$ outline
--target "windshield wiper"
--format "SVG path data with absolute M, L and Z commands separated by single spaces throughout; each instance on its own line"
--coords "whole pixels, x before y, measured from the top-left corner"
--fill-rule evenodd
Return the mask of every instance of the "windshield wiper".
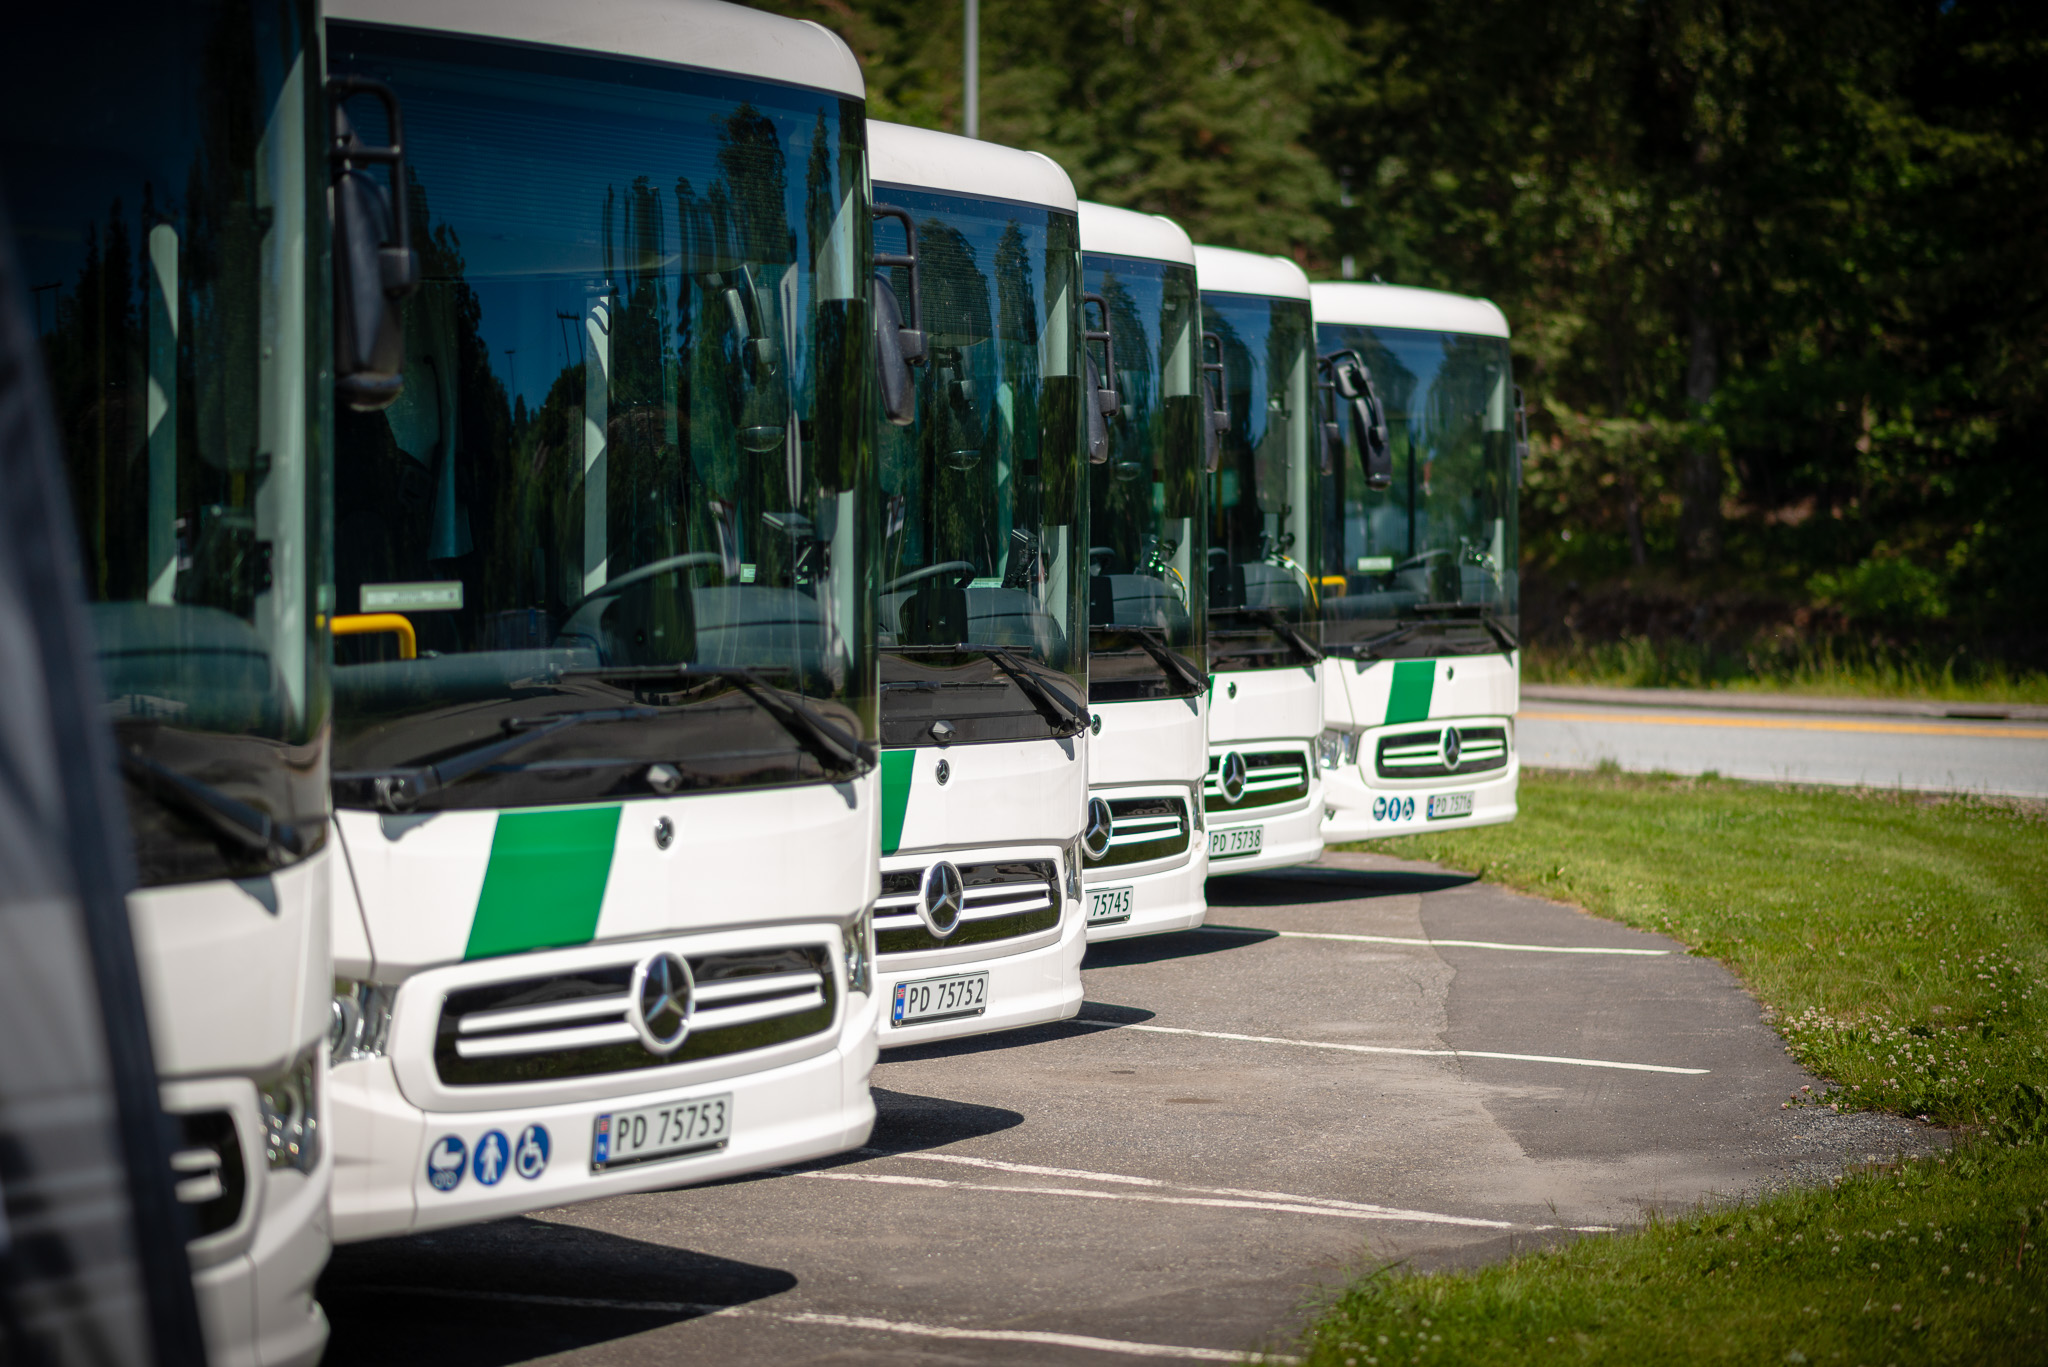
M 1301 655 L 1305 663 L 1313 665 L 1323 660 L 1323 652 L 1301 635 L 1278 613 L 1269 609 L 1242 609 L 1247 615 L 1263 622 L 1291 648 Z
M 1207 676 L 1177 652 L 1168 647 L 1153 629 L 1137 625 L 1112 625 L 1095 629 L 1110 632 L 1123 632 L 1134 636 L 1138 643 L 1155 661 L 1167 675 L 1189 691 L 1189 696 L 1197 696 L 1207 691 L 1209 681 Z
M 499 723 L 507 734 L 473 744 L 433 764 L 373 772 L 337 773 L 333 781 L 337 789 L 346 789 L 350 796 L 367 796 L 373 804 L 389 812 L 402 812 L 430 795 L 487 768 L 513 752 L 566 729 L 586 722 L 647 719 L 661 715 L 657 709 L 649 707 L 591 709 L 535 718 L 510 718 Z
M 777 688 L 749 670 L 737 667 L 686 667 L 680 671 L 683 678 L 717 678 L 733 683 L 753 700 L 837 778 L 850 778 L 866 774 L 877 765 L 875 745 L 852 735 L 796 695 Z
M 1392 644 L 1413 635 L 1423 624 L 1411 623 L 1361 642 L 1338 644 L 1327 648 L 1327 653 L 1340 654 L 1354 658 L 1363 657 L 1383 646 Z
M 1479 620 L 1486 630 L 1505 651 L 1510 653 L 1519 649 L 1518 640 L 1494 614 L 1482 610 Z
M 119 755 L 123 775 L 150 795 L 198 820 L 219 837 L 278 863 L 306 852 L 306 839 L 294 825 L 278 820 L 210 785 L 124 747 Z
M 1090 716 L 1085 708 L 1078 708 L 1062 695 L 1048 687 L 1025 665 L 1004 648 L 996 646 L 977 646 L 991 661 L 1014 681 L 1051 725 L 1053 736 L 1063 738 L 1074 736 L 1089 728 Z

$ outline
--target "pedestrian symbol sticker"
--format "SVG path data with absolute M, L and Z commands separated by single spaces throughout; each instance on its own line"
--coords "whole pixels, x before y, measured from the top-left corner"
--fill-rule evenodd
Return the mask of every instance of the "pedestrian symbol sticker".
M 481 1136 L 476 1144 L 473 1168 L 475 1178 L 481 1185 L 494 1186 L 504 1176 L 509 1155 L 508 1141 L 500 1131 L 490 1131 Z
M 521 1133 L 513 1155 L 514 1165 L 520 1176 L 528 1180 L 537 1179 L 545 1169 L 550 1155 L 550 1138 L 544 1126 L 530 1124 Z
M 467 1150 L 465 1143 L 459 1136 L 447 1135 L 436 1142 L 429 1152 L 426 1168 L 428 1181 L 434 1189 L 445 1192 L 453 1190 L 461 1180 L 466 1166 Z

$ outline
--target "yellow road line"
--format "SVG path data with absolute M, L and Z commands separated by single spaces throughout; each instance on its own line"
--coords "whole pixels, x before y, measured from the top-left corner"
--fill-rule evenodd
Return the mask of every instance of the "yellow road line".
M 2013 726 L 1994 727 L 1951 723 L 1934 724 L 1716 716 L 1696 716 L 1662 713 L 1599 713 L 1563 712 L 1525 708 L 1519 713 L 1520 717 L 1549 721 L 1595 722 L 1630 725 L 1665 725 L 1777 730 L 1799 730 L 2011 739 L 2048 739 L 2048 728 Z

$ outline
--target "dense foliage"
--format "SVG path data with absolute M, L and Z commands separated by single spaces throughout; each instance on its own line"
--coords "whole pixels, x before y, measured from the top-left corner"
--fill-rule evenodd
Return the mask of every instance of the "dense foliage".
M 2048 583 L 2029 551 L 2048 533 L 2048 254 L 2048 104 L 2026 93 L 2048 82 L 2048 8 L 2003 0 L 1457 0 L 1081 0 L 992 0 L 982 8 L 982 136 L 1056 156 L 1085 196 L 1176 216 L 1202 241 L 1291 254 L 1322 279 L 1344 273 L 1489 295 L 1509 313 L 1538 435 L 1524 502 L 1528 619 L 1541 640 L 1649 635 L 1738 650 L 1838 633 L 1866 649 L 1899 642 L 2048 663 Z M 842 32 L 866 66 L 875 115 L 958 131 L 962 9 L 885 0 L 772 0 Z

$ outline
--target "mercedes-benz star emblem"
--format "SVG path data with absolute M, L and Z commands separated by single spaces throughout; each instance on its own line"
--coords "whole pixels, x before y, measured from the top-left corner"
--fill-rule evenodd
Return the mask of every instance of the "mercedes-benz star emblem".
M 964 907 L 964 882 L 958 869 L 949 861 L 937 861 L 924 872 L 916 911 L 932 936 L 940 941 L 948 938 L 958 927 Z
M 694 1014 L 694 977 L 686 961 L 672 952 L 662 951 L 640 962 L 634 969 L 629 992 L 628 1018 L 649 1053 L 668 1056 L 681 1047 L 690 1031 Z
M 1248 781 L 1248 770 L 1242 755 L 1236 752 L 1230 752 L 1223 758 L 1219 775 L 1219 790 L 1226 803 L 1235 805 L 1243 797 Z
M 1084 850 L 1090 859 L 1100 861 L 1109 852 L 1114 831 L 1113 814 L 1107 801 L 1099 797 L 1093 797 L 1088 802 L 1086 824 L 1083 835 Z
M 1445 730 L 1442 741 L 1442 754 L 1445 768 L 1455 770 L 1459 763 L 1462 747 L 1462 739 L 1458 730 L 1453 727 Z

